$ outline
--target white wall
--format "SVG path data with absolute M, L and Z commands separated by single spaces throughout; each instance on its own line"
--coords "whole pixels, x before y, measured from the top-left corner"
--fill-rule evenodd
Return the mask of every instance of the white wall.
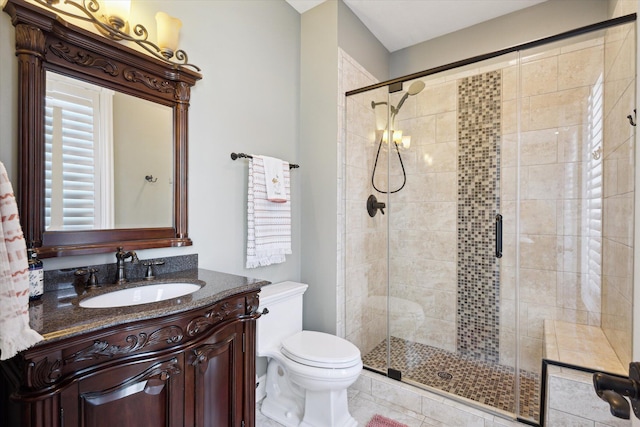
M 335 333 L 336 319 L 337 229 L 337 175 L 338 167 L 336 143 L 338 134 L 337 116 L 338 74 L 337 68 L 338 60 L 337 2 L 326 2 L 302 14 L 301 24 L 300 139 L 299 148 L 301 161 L 305 166 L 302 182 L 303 205 L 302 214 L 305 221 L 305 235 L 302 244 L 304 256 L 301 261 L 302 280 L 310 285 L 304 299 L 304 324 L 306 328 Z
M 203 78 L 192 90 L 189 123 L 189 234 L 195 244 L 191 247 L 139 251 L 140 259 L 198 253 L 200 267 L 276 281 L 299 279 L 301 254 L 300 179 L 306 165 L 297 157 L 299 109 L 300 15 L 283 0 L 203 1 L 192 0 L 147 2 L 133 0 L 131 21 L 145 25 L 149 30 L 151 39 L 155 38 L 155 12 L 162 10 L 183 20 L 180 47 L 188 53 L 190 61 L 201 67 Z M 243 160 L 232 161 L 229 156 L 232 151 L 270 155 L 301 164 L 302 168 L 292 172 L 293 253 L 284 264 L 249 270 L 245 269 L 247 161 Z M 7 14 L 0 13 L 0 159 L 7 167 L 15 187 L 17 176 L 17 94 L 17 62 L 15 58 L 14 29 Z M 46 269 L 111 262 L 115 262 L 112 253 L 95 256 L 81 256 L 44 260 Z
M 340 129 L 339 100 L 343 95 L 339 90 L 339 63 L 338 46 L 372 68 L 377 77 L 384 78 L 388 75 L 388 52 L 342 2 L 328 1 L 304 13 L 301 18 L 300 117 L 300 132 L 299 150 L 301 162 L 306 165 L 302 177 L 302 204 L 303 232 L 301 268 L 302 281 L 309 284 L 304 300 L 304 328 L 334 333 L 338 332 L 338 314 L 344 302 L 338 291 L 338 284 L 342 282 L 343 271 L 338 267 L 341 253 L 339 236 L 344 226 L 338 207 L 342 182 L 338 141 Z
M 548 0 L 537 5 L 508 14 L 465 29 L 396 51 L 391 54 L 390 76 L 394 78 L 440 66 L 479 55 L 492 52 L 594 23 L 607 19 L 607 2 L 602 0 Z
M 380 81 L 389 80 L 390 55 L 389 51 L 375 37 L 364 25 L 356 15 L 342 2 L 338 2 L 338 41 L 340 48 L 346 52 Z
M 17 138 L 17 89 L 18 91 L 16 72 L 17 74 L 17 61 L 15 58 L 15 42 L 14 29 L 11 24 L 9 15 L 2 13 L 0 15 L 0 160 L 6 168 L 10 177 L 14 182 L 17 178 L 17 171 L 16 167 L 18 154 L 17 146 L 14 142 Z M 0 1 L 0 4 L 4 5 L 4 1 Z
M 163 227 L 172 226 L 173 216 L 173 112 L 170 107 L 116 92 L 113 98 L 113 132 L 116 143 L 113 147 L 113 189 L 115 213 L 114 228 Z M 153 176 L 154 182 L 146 181 L 145 176 Z

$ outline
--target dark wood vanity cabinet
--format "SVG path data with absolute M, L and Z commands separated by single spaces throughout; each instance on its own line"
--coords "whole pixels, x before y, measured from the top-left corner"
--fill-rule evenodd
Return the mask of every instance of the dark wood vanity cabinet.
M 59 411 L 60 426 L 85 426 L 102 427 L 125 426 L 181 426 L 183 415 L 182 401 L 184 386 L 184 376 L 180 374 L 184 366 L 182 354 L 169 354 L 164 357 L 154 357 L 129 362 L 99 371 L 90 376 L 78 380 L 63 390 L 60 395 L 59 410 L 53 404 L 52 409 Z
M 0 378 L 2 382 L 2 425 L 44 427 L 196 426 L 209 427 L 253 427 L 255 406 L 255 327 L 258 291 L 230 297 L 207 307 L 173 315 L 128 323 L 40 345 L 0 364 Z
M 244 363 L 243 348 L 247 347 L 243 338 L 247 336 L 247 326 L 237 323 L 228 326 L 215 333 L 211 338 L 200 344 L 187 353 L 186 359 L 185 376 L 187 387 L 185 395 L 192 395 L 185 404 L 191 407 L 186 411 L 185 425 L 204 426 L 241 426 L 245 416 L 244 397 L 246 391 L 244 385 Z

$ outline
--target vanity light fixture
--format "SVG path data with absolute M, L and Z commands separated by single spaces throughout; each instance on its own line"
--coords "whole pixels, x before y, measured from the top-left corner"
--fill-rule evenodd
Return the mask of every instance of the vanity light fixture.
M 142 24 L 137 24 L 129 29 L 128 17 L 130 5 L 130 0 L 105 0 L 103 5 L 97 0 L 63 0 L 63 6 L 59 6 L 60 0 L 32 0 L 37 4 L 65 16 L 91 23 L 105 36 L 114 40 L 131 42 L 136 44 L 154 57 L 174 66 L 186 66 L 200 71 L 199 67 L 189 63 L 187 53 L 177 48 L 179 30 L 182 24 L 179 19 L 171 17 L 162 11 L 155 16 L 158 23 L 158 45 L 148 39 L 148 31 Z M 160 24 L 158 15 L 167 15 L 163 18 L 163 24 Z

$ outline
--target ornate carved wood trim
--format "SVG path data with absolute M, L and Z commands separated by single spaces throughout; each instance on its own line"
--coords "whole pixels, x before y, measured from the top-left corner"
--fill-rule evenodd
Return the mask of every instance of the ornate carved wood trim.
M 49 359 L 46 357 L 36 363 L 32 362 L 28 364 L 28 370 L 29 372 L 27 378 L 29 379 L 28 386 L 36 389 L 48 386 L 58 381 L 62 375 L 61 368 L 62 364 L 60 360 L 56 360 L 53 362 L 49 362 Z
M 240 302 L 231 303 L 227 302 L 223 302 L 222 304 L 216 305 L 210 310 L 206 312 L 203 316 L 199 316 L 191 320 L 187 326 L 187 334 L 190 336 L 194 336 L 203 333 L 215 325 L 225 320 L 241 317 L 245 314 L 244 304 Z
M 23 54 L 36 55 L 42 57 L 45 51 L 45 43 L 46 37 L 40 29 L 34 26 L 25 24 L 20 24 L 15 27 L 16 50 L 16 54 Z
M 155 345 L 163 342 L 168 345 L 172 345 L 177 344 L 182 341 L 184 335 L 182 329 L 178 326 L 173 325 L 156 330 L 150 334 L 141 331 L 138 335 L 131 335 L 127 336 L 126 341 L 130 345 L 126 346 L 111 344 L 106 341 L 101 341 L 97 340 L 91 345 L 69 356 L 64 359 L 64 365 L 89 360 L 96 360 L 102 358 L 111 358 L 115 356 L 135 352 L 147 346 Z
M 140 71 L 132 69 L 128 69 L 124 71 L 123 76 L 127 81 L 141 83 L 150 89 L 165 93 L 173 93 L 175 89 L 175 85 L 167 80 L 162 80 L 157 78 L 153 76 L 150 76 Z
M 190 98 L 190 87 L 186 84 L 182 82 L 180 82 L 176 85 L 175 90 L 175 100 L 181 103 L 188 103 Z
M 16 24 L 16 53 L 18 60 L 19 87 L 18 92 L 18 138 L 20 142 L 19 158 L 20 172 L 20 180 L 18 186 L 18 199 L 19 207 L 28 206 L 44 206 L 44 101 L 45 83 L 43 63 L 46 43 L 46 37 L 42 30 L 32 25 L 26 24 Z M 20 220 L 27 247 L 39 247 L 42 243 L 42 232 L 44 221 L 44 210 L 39 208 L 38 212 L 21 211 Z M 36 169 L 37 165 L 43 166 Z
M 99 57 L 88 52 L 78 49 L 74 49 L 60 41 L 57 41 L 49 46 L 49 51 L 60 58 L 65 60 L 72 64 L 74 64 L 85 67 L 95 68 L 103 71 L 111 76 L 116 77 L 119 73 L 118 64 L 104 57 Z

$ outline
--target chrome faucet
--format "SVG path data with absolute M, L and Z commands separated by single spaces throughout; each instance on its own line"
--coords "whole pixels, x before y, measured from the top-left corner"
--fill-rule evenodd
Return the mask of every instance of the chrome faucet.
M 118 247 L 115 255 L 117 260 L 116 266 L 117 268 L 117 273 L 116 278 L 114 284 L 123 284 L 128 281 L 126 277 L 125 270 L 125 261 L 127 258 L 131 258 L 131 263 L 138 263 L 138 258 L 136 253 L 133 251 L 124 252 L 123 247 Z

